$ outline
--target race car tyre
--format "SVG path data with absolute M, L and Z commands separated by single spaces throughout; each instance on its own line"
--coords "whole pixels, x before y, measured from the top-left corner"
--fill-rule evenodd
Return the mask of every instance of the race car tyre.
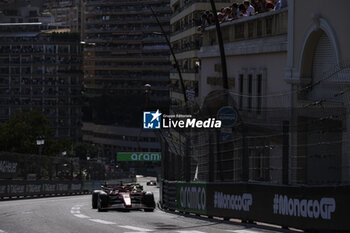
M 148 207 L 150 207 L 155 208 L 155 204 L 154 197 L 152 192 L 148 192 L 144 193 L 142 200 L 142 203 Z
M 99 190 L 94 190 L 92 194 L 92 209 L 96 209 L 97 207 L 98 198 Z
M 99 193 L 98 196 L 97 206 L 98 212 L 105 212 L 106 210 L 107 209 L 103 209 L 107 207 L 108 203 L 108 196 L 104 193 Z

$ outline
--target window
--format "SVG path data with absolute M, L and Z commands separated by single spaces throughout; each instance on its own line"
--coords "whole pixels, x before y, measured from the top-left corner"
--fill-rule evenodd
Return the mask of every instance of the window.
M 252 79 L 252 75 L 250 75 L 252 74 L 248 75 L 248 96 L 249 94 L 248 101 L 248 111 L 251 111 L 252 107 L 252 84 L 253 86 Z
M 244 77 L 242 73 L 240 76 L 239 74 L 239 84 L 240 82 L 239 92 L 240 96 L 239 94 L 239 109 L 242 110 L 243 106 L 243 89 L 244 85 L 243 82 L 244 80 L 243 79 Z
M 258 75 L 257 76 L 257 113 L 259 114 L 261 113 L 262 101 L 262 75 L 260 74 Z

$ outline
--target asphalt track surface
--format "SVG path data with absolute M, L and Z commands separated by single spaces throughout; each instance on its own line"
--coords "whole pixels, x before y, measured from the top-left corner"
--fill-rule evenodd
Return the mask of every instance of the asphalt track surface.
M 181 233 L 230 233 L 228 232 L 238 233 L 293 232 L 291 231 L 285 231 L 269 227 L 250 224 L 233 223 L 225 221 L 205 219 L 194 216 L 169 213 L 157 209 L 153 212 L 133 211 L 125 212 L 117 211 L 99 212 L 91 208 L 91 195 L 84 195 L 82 196 L 72 196 L 13 200 L 0 202 L 0 233 L 139 233 L 143 232 L 147 233 L 158 232 Z M 154 192 L 156 200 L 159 198 L 159 188 L 152 186 L 146 186 L 145 182 L 150 178 L 140 178 L 139 182 L 144 185 L 145 190 Z

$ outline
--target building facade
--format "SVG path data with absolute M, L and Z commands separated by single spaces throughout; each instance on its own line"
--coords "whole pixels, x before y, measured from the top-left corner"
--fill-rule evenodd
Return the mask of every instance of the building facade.
M 55 136 L 60 137 L 71 137 L 77 139 L 81 137 L 81 106 L 82 58 L 79 35 L 67 33 L 58 33 L 47 25 L 39 23 L 8 23 L 0 24 L 0 117 L 1 121 L 7 121 L 11 115 L 38 109 L 46 115 L 50 121 L 50 125 L 55 131 Z
M 229 105 L 238 113 L 236 125 L 217 132 L 201 133 L 193 138 L 192 145 L 194 152 L 190 162 L 195 164 L 196 171 L 191 174 L 201 180 L 244 181 L 316 185 L 349 183 L 349 103 L 349 53 L 349 45 L 347 41 L 350 35 L 343 22 L 338 6 L 346 7 L 350 4 L 345 1 L 302 1 L 288 1 L 288 7 L 277 11 L 268 12 L 221 24 L 227 63 L 229 89 L 223 92 L 221 62 L 215 26 L 208 27 L 203 34 L 203 45 L 198 55 L 201 60 L 199 87 L 199 96 L 202 112 L 215 118 L 221 106 Z M 222 101 L 224 95 L 226 100 Z
M 287 52 L 287 29 L 288 13 L 287 8 L 277 11 L 262 13 L 257 15 L 222 23 L 221 30 L 225 48 L 229 89 L 227 91 L 230 99 L 227 104 L 236 110 L 239 120 L 233 128 L 228 129 L 235 136 L 230 136 L 231 140 L 215 140 L 216 155 L 214 160 L 216 172 L 213 179 L 241 181 L 243 177 L 243 169 L 247 169 L 248 180 L 282 183 L 282 145 L 276 138 L 282 128 L 283 119 L 289 117 L 279 112 L 287 110 L 288 100 L 282 94 L 288 90 L 288 86 L 284 80 Z M 220 102 L 223 87 L 221 61 L 215 25 L 207 28 L 203 34 L 203 46 L 199 54 L 201 61 L 199 88 L 199 97 L 202 108 L 213 108 L 210 104 L 210 98 L 214 98 L 217 106 L 213 113 L 215 117 L 220 108 Z M 206 171 L 209 160 L 205 159 L 208 155 L 199 152 L 204 158 L 200 157 L 194 160 L 199 164 L 199 171 Z M 243 168 L 244 156 L 249 156 L 249 168 Z M 206 141 L 210 134 L 201 137 L 199 141 Z M 239 138 L 247 137 L 245 147 Z M 267 123 L 275 121 L 275 125 Z M 221 132 L 220 136 L 228 132 Z M 249 148 L 244 152 L 244 147 Z M 224 164 L 219 160 L 225 160 Z M 241 127 L 245 128 L 243 133 Z M 224 173 L 219 172 L 223 169 Z
M 40 22 L 48 24 L 52 24 L 54 22 L 54 18 L 49 14 L 43 13 L 43 0 L 35 0 L 31 1 L 19 0 L 14 0 L 10 1 L 6 1 L 6 3 L 1 3 L 0 22 L 5 23 L 25 23 Z
M 198 86 L 200 61 L 198 57 L 198 52 L 202 44 L 201 30 L 198 29 L 201 25 L 201 15 L 205 12 L 211 10 L 211 6 L 209 1 L 183 0 L 172 0 L 170 3 L 172 11 L 172 15 L 170 20 L 171 30 L 170 41 L 180 68 L 186 91 L 186 95 L 190 102 L 196 102 L 198 95 Z M 170 94 L 171 102 L 174 107 L 184 105 L 184 98 L 179 76 L 179 75 L 175 67 L 170 71 L 171 87 Z M 217 9 L 230 6 L 231 1 L 223 0 L 215 1 Z M 171 55 L 170 60 L 174 65 L 174 60 Z
M 297 125 L 298 129 L 292 131 L 290 144 L 299 146 L 290 148 L 290 159 L 291 167 L 299 167 L 301 168 L 291 173 L 291 183 L 323 184 L 328 183 L 350 183 L 350 173 L 349 164 L 350 160 L 349 145 L 349 90 L 350 70 L 349 66 L 350 56 L 349 52 L 350 46 L 348 42 L 350 35 L 345 22 L 350 19 L 345 10 L 350 6 L 349 2 L 344 0 L 330 1 L 323 0 L 319 1 L 306 1 L 296 0 L 289 3 L 288 43 L 288 53 L 285 80 L 289 85 L 292 93 L 291 104 L 296 109 L 293 113 L 293 124 Z
M 121 148 L 127 148 L 131 151 L 149 151 L 155 149 L 151 147 L 138 147 L 136 143 L 139 137 L 138 133 L 142 124 L 142 112 L 146 109 L 168 109 L 169 95 L 169 48 L 165 41 L 163 33 L 152 12 L 152 9 L 157 16 L 165 34 L 169 32 L 169 26 L 170 12 L 169 1 L 164 0 L 142 1 L 85 1 L 84 20 L 84 93 L 86 97 L 86 105 L 84 109 L 85 122 L 89 125 L 88 130 L 91 134 L 95 132 L 94 127 L 108 129 L 102 126 L 120 127 L 120 132 L 115 135 L 130 136 L 125 134 L 125 127 L 129 128 L 130 132 L 134 132 L 133 139 L 133 146 L 124 145 L 125 141 L 119 141 Z M 96 139 L 95 143 L 100 143 L 106 150 L 111 146 L 116 146 L 115 143 L 109 144 Z M 151 84 L 151 91 L 145 94 L 145 84 Z M 156 137 L 153 135 L 150 139 Z
M 70 29 L 71 32 L 77 32 L 82 33 L 83 26 L 82 25 L 82 17 L 83 1 L 81 0 L 55 1 L 57 0 L 45 0 L 44 4 L 45 12 L 51 14 L 54 19 L 54 24 L 58 26 Z

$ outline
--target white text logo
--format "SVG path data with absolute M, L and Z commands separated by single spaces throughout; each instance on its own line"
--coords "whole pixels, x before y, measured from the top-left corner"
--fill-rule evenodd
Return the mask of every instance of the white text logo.
M 227 209 L 235 210 L 239 211 L 241 210 L 245 211 L 249 211 L 252 204 L 253 198 L 252 200 L 252 195 L 248 193 L 245 193 L 241 195 L 237 195 L 225 194 L 221 192 L 215 192 L 214 195 L 214 208 Z
M 336 203 L 334 198 L 327 198 L 325 197 L 320 200 L 312 200 L 302 199 L 302 200 L 295 198 L 289 198 L 285 195 L 281 195 L 275 194 L 273 201 L 273 210 L 274 214 L 286 215 L 299 217 L 312 218 L 319 219 L 317 218 L 327 219 L 331 219 L 331 213 L 335 212 L 336 207 Z

